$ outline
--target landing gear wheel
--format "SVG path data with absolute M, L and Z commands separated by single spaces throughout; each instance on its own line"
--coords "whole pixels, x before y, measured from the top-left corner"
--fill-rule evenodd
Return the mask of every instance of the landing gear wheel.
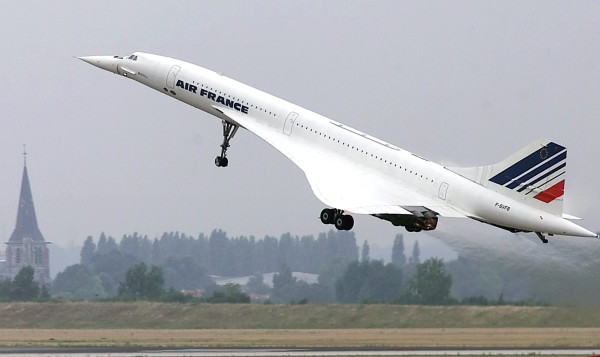
M 335 210 L 333 209 L 329 209 L 325 208 L 327 209 L 323 209 L 320 215 L 321 222 L 324 224 L 333 224 L 335 219 Z
M 336 218 L 334 223 L 335 227 L 339 230 L 348 230 L 352 229 L 354 224 L 354 220 L 352 216 L 346 215 L 341 215 Z
M 217 156 L 215 159 L 215 165 L 218 167 L 227 167 L 228 165 L 228 161 L 227 157 L 223 157 Z
M 326 208 L 321 211 L 320 219 L 323 224 L 332 224 L 339 230 L 351 230 L 354 225 L 354 220 L 352 216 L 343 214 L 344 212 L 343 210 Z
M 350 230 L 353 228 L 354 224 L 354 220 L 352 216 L 348 215 L 345 215 L 341 217 L 344 222 L 344 229 L 346 230 Z
M 228 167 L 228 160 L 226 156 L 227 150 L 230 146 L 229 141 L 233 138 L 239 127 L 239 126 L 228 122 L 224 120 L 222 121 L 223 129 L 223 141 L 221 145 L 221 154 L 215 158 L 215 165 L 218 167 Z

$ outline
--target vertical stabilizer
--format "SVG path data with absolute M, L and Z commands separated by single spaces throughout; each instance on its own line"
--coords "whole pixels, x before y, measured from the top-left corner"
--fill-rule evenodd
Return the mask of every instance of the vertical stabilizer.
M 558 216 L 562 216 L 563 199 L 565 184 L 567 150 L 562 146 L 548 140 L 536 140 L 497 164 L 471 168 L 448 168 L 451 170 L 496 191 L 512 198 L 526 203 L 531 206 L 547 211 Z

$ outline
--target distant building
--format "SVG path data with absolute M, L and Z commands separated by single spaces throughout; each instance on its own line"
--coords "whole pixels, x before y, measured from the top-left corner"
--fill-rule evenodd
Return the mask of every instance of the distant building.
M 38 226 L 33 201 L 27 170 L 26 160 L 24 166 L 18 210 L 17 217 L 16 226 L 7 244 L 6 254 L 6 260 L 3 271 L 4 276 L 10 278 L 14 278 L 23 267 L 29 266 L 33 267 L 35 272 L 34 279 L 41 284 L 45 284 L 50 282 L 49 262 L 49 251 L 45 240 Z

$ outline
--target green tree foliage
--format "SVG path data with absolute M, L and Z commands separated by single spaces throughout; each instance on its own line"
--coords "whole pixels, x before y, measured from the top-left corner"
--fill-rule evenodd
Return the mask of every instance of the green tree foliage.
M 152 266 L 148 272 L 146 264 L 142 262 L 137 264 L 128 270 L 126 273 L 125 281 L 119 285 L 119 293 L 118 298 L 126 300 L 157 300 L 165 293 L 164 286 L 164 280 L 162 270 L 156 266 Z
M 273 286 L 272 293 L 271 297 L 274 302 L 283 303 L 287 303 L 293 301 L 295 298 L 295 287 L 297 280 L 296 278 L 292 276 L 292 272 L 287 264 L 283 264 L 279 272 L 273 276 Z
M 268 237 L 258 240 L 253 237 L 228 237 L 223 230 L 215 230 L 208 236 L 201 234 L 194 238 L 178 232 L 167 233 L 153 240 L 137 233 L 123 236 L 118 245 L 115 239 L 102 233 L 96 245 L 92 237 L 87 237 L 81 252 L 81 265 L 87 268 L 89 274 L 101 283 L 101 289 L 94 288 L 93 296 L 114 296 L 118 294 L 119 284 L 125 280 L 125 275 L 128 269 L 140 262 L 161 267 L 164 274 L 165 286 L 174 290 L 195 289 L 215 290 L 216 286 L 209 275 L 238 276 L 269 273 L 278 270 L 284 262 L 294 271 L 300 271 L 308 273 L 318 273 L 320 268 L 335 259 L 354 260 L 359 255 L 353 232 L 341 231 L 332 231 L 320 234 L 316 240 L 313 236 L 298 237 L 287 233 L 278 238 Z M 59 295 L 77 298 L 92 298 L 90 294 L 84 294 L 73 286 L 62 284 Z M 52 291 L 58 293 L 57 288 Z
M 363 243 L 361 251 L 361 261 L 366 261 L 370 260 L 370 247 L 367 240 L 366 239 Z
M 100 276 L 93 275 L 85 265 L 77 264 L 68 267 L 57 275 L 52 284 L 52 295 L 60 297 L 74 299 L 95 299 L 108 297 L 104 288 Z
M 21 269 L 17 274 L 14 279 L 8 279 L 0 280 L 0 301 L 30 301 L 47 300 L 49 296 L 47 288 L 44 286 L 41 287 L 34 279 L 35 273 L 34 268 L 27 266 Z
M 102 233 L 99 239 L 97 246 L 97 253 L 101 255 L 110 253 L 114 250 L 118 250 L 119 247 L 113 237 L 108 237 L 103 233 Z
M 280 271 L 273 278 L 273 287 L 271 293 L 271 300 L 276 303 L 296 303 L 301 301 L 305 303 L 310 301 L 317 302 L 322 302 L 331 301 L 331 295 L 327 288 L 316 283 L 314 284 L 310 284 L 293 277 L 291 269 L 285 264 L 283 264 Z
M 21 301 L 29 301 L 37 299 L 39 296 L 40 291 L 40 287 L 38 283 L 34 281 L 34 268 L 30 266 L 26 266 L 21 269 L 17 274 L 13 280 L 9 295 L 12 300 Z
M 455 302 L 450 296 L 450 289 L 452 285 L 452 277 L 447 273 L 442 259 L 436 258 L 431 258 L 417 265 L 416 274 L 412 279 L 407 290 L 400 296 L 399 301 L 403 303 L 421 304 L 428 305 L 444 305 Z
M 400 292 L 402 284 L 402 273 L 400 269 L 392 264 L 384 265 L 382 261 L 376 260 L 369 260 L 360 262 L 355 261 L 349 264 L 343 276 L 336 283 L 336 297 L 339 302 L 352 303 L 367 301 L 374 301 L 389 302 L 394 300 Z
M 336 282 L 343 277 L 349 265 L 352 261 L 348 259 L 344 258 L 337 258 L 324 265 L 321 269 L 319 273 L 318 282 L 320 286 L 326 290 L 327 297 L 325 301 L 332 302 L 336 300 L 335 297 Z
M 84 266 L 91 266 L 93 262 L 94 256 L 96 252 L 96 245 L 93 240 L 93 236 L 88 236 L 83 245 L 80 256 L 80 263 Z
M 249 279 L 247 283 L 246 284 L 246 288 L 249 293 L 253 293 L 258 294 L 265 295 L 270 293 L 271 289 L 268 285 L 264 283 L 264 276 L 261 274 L 256 274 L 249 278 Z
M 234 284 L 230 283 L 225 285 L 213 293 L 213 295 L 206 300 L 207 302 L 218 303 L 250 303 L 250 297 L 242 291 L 239 284 Z
M 409 260 L 409 264 L 411 264 L 415 265 L 420 264 L 420 248 L 417 240 L 414 244 L 413 247 L 412 254 Z
M 179 290 L 195 288 L 205 288 L 215 285 L 204 267 L 200 266 L 197 260 L 190 256 L 182 256 L 178 257 L 170 257 L 160 265 L 164 273 L 165 285 L 173 289 Z
M 391 260 L 393 264 L 401 268 L 405 266 L 407 262 L 404 252 L 404 246 L 403 235 L 399 233 L 395 237 L 392 249 L 392 253 Z

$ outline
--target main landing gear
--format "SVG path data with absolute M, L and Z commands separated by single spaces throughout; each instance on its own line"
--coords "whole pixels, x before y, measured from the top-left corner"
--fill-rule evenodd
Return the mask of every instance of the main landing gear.
M 228 167 L 228 160 L 226 156 L 227 150 L 230 145 L 229 141 L 233 138 L 239 127 L 238 125 L 230 123 L 224 120 L 222 121 L 223 129 L 223 141 L 221 145 L 221 154 L 215 158 L 215 165 L 218 167 Z
M 539 239 L 544 243 L 548 243 L 548 239 L 540 232 L 535 232 Z
M 348 215 L 344 215 L 342 210 L 335 209 L 331 209 L 325 208 L 327 209 L 323 209 L 320 215 L 321 222 L 325 224 L 332 224 L 339 230 L 351 230 L 354 225 L 354 220 L 352 216 Z

